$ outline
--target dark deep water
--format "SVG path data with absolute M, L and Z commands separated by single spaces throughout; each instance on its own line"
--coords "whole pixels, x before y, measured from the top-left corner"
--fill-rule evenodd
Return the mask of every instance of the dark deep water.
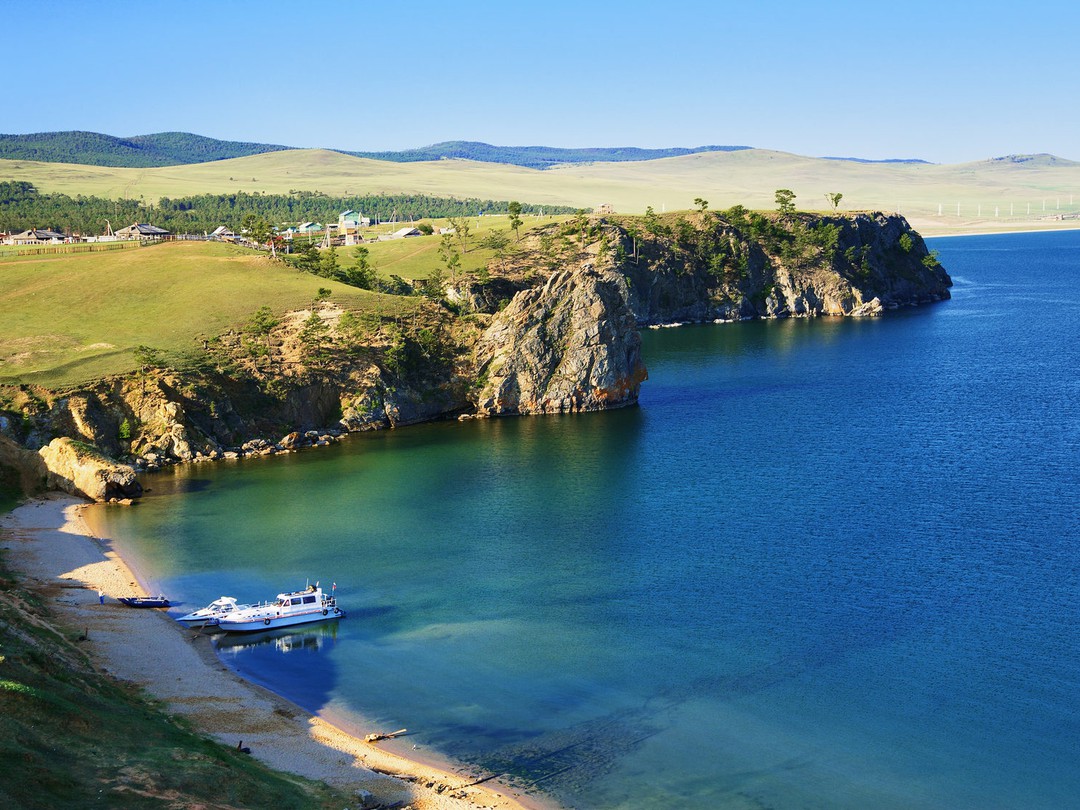
M 132 554 L 145 577 L 190 607 L 224 594 L 256 600 L 316 579 L 335 581 L 348 617 L 338 627 L 246 640 L 222 653 L 241 671 L 311 709 L 367 717 L 380 729 L 414 729 L 404 743 L 523 776 L 571 806 L 604 808 L 825 807 L 1065 807 L 1080 797 L 1080 663 L 1076 626 L 1080 588 L 1080 350 L 1080 232 L 928 240 L 956 282 L 952 301 L 871 320 L 758 322 L 647 331 L 644 350 L 650 373 L 637 408 L 601 414 L 437 424 L 354 438 L 338 448 L 255 462 L 193 466 L 148 480 L 155 493 L 136 509 L 103 509 L 106 528 Z

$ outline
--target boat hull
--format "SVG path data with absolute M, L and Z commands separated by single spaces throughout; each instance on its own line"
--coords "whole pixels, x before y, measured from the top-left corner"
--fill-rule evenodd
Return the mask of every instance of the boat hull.
M 130 607 L 141 608 L 166 608 L 170 607 L 170 603 L 168 599 L 160 598 L 136 597 L 118 597 L 118 601 Z
M 247 616 L 241 619 L 234 619 L 226 617 L 208 623 L 222 631 L 229 632 L 253 632 L 311 623 L 336 620 L 344 617 L 345 612 L 335 606 L 284 615 L 279 615 L 269 612 L 263 615 Z
M 239 604 L 233 599 L 224 597 L 206 607 L 185 615 L 175 618 L 178 622 L 190 627 L 197 627 L 204 626 L 214 620 L 219 619 L 238 611 L 246 611 L 259 606 L 252 604 Z

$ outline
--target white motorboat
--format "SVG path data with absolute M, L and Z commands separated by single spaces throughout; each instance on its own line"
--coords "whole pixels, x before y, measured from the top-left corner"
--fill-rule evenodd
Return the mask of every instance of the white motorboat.
M 225 632 L 250 632 L 343 618 L 345 614 L 337 605 L 335 596 L 325 594 L 317 583 L 303 590 L 278 594 L 276 601 L 247 607 L 207 621 L 208 626 L 215 626 Z
M 250 604 L 238 604 L 234 597 L 223 596 L 204 607 L 178 618 L 177 621 L 192 626 L 206 625 L 210 619 L 217 619 L 234 612 L 252 607 Z

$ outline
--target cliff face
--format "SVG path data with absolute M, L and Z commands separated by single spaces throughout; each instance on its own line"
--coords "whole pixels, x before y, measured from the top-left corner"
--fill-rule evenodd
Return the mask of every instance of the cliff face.
M 446 302 L 422 304 L 411 318 L 365 325 L 330 305 L 286 315 L 269 334 L 232 333 L 220 337 L 198 369 L 148 369 L 62 394 L 19 388 L 7 417 L 0 413 L 0 433 L 20 440 L 0 443 L 0 466 L 20 468 L 25 481 L 48 483 L 98 500 L 137 494 L 136 469 L 153 469 L 162 463 L 270 453 L 327 441 L 344 432 L 394 427 L 463 413 L 484 416 L 604 410 L 634 403 L 647 374 L 640 353 L 639 325 L 754 318 L 876 315 L 886 309 L 948 299 L 951 280 L 903 217 L 878 214 L 835 216 L 757 214 L 736 208 L 726 212 L 584 221 L 549 226 L 516 251 L 517 267 L 446 290 Z M 104 456 L 131 460 L 135 468 L 114 464 Z M 473 312 L 466 318 L 449 314 L 454 308 Z
M 768 218 L 747 213 L 726 218 L 705 214 L 671 225 L 655 224 L 651 233 L 633 234 L 619 227 L 614 236 L 620 248 L 619 268 L 631 282 L 631 304 L 640 325 L 693 321 L 732 320 L 755 318 L 876 315 L 887 309 L 948 299 L 951 280 L 903 217 L 880 214 L 861 214 L 849 217 L 798 215 Z
M 482 384 L 476 403 L 477 412 L 484 415 L 521 414 L 603 410 L 636 402 L 640 385 L 647 375 L 640 356 L 640 338 L 629 303 L 629 286 L 623 277 L 609 270 L 597 271 L 588 263 L 579 269 L 555 272 L 542 287 L 519 292 L 482 335 L 475 352 L 477 371 Z

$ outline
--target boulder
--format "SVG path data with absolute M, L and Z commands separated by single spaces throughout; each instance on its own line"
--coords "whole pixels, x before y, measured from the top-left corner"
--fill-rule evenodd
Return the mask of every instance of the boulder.
M 55 439 L 46 446 L 40 449 L 39 454 L 47 469 L 48 486 L 97 501 L 105 501 L 135 497 L 141 494 L 142 488 L 136 477 L 136 471 L 131 466 L 118 463 L 108 458 L 91 446 L 63 437 Z

